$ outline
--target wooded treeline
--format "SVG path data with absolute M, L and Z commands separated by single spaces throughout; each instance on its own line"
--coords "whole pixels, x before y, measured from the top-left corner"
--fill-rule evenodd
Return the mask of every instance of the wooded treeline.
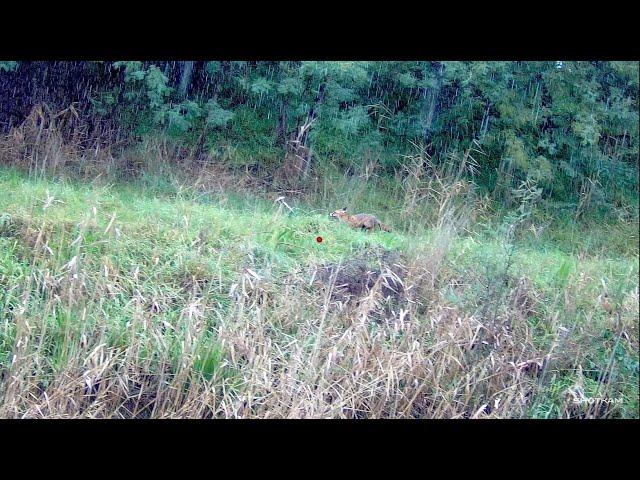
M 300 155 L 304 160 L 303 173 L 328 167 L 357 172 L 366 162 L 377 162 L 382 175 L 395 172 L 416 143 L 425 145 L 434 163 L 443 162 L 476 144 L 482 152 L 468 175 L 497 200 L 509 203 L 509 190 L 527 179 L 543 189 L 545 198 L 558 202 L 576 203 L 587 192 L 593 207 L 637 208 L 638 164 L 638 110 L 639 62 L 421 62 L 241 61 L 0 62 L 0 129 L 5 135 L 25 120 L 36 104 L 55 112 L 72 106 L 87 125 L 89 136 L 110 132 L 115 140 L 138 141 L 148 135 L 166 135 L 212 160 L 232 166 L 279 168 L 288 152 L 314 152 Z

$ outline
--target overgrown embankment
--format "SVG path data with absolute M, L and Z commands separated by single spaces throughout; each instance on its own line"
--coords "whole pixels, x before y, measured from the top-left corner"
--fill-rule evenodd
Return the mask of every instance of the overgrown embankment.
M 338 201 L 328 194 L 312 204 L 286 198 L 287 206 L 280 201 L 221 191 L 206 194 L 190 189 L 141 190 L 132 185 L 83 184 L 30 179 L 24 174 L 4 169 L 0 171 L 0 416 L 5 417 L 344 417 L 499 418 L 528 417 L 638 417 L 638 255 L 631 249 L 607 250 L 604 231 L 545 229 L 523 217 L 487 218 L 471 209 L 437 218 L 421 228 L 390 210 L 385 216 L 395 232 L 366 234 L 331 221 L 319 205 Z M 358 194 L 363 205 L 377 202 L 364 190 Z

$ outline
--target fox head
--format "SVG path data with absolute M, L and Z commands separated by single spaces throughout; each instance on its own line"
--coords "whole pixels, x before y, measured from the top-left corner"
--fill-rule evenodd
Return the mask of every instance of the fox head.
M 347 209 L 345 206 L 344 208 L 337 210 L 331 213 L 330 212 L 330 217 L 338 218 L 342 218 L 347 215 Z

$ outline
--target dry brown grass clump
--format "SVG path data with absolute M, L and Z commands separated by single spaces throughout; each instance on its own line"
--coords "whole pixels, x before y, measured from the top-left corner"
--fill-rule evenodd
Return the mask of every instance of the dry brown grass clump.
M 231 171 L 220 162 L 223 158 L 213 158 L 214 152 L 204 152 L 196 147 L 189 147 L 170 141 L 165 137 L 149 136 L 142 142 L 137 143 L 133 138 L 119 139 L 119 132 L 108 125 L 94 122 L 90 125 L 86 116 L 82 116 L 74 103 L 63 109 L 57 110 L 45 104 L 36 104 L 21 124 L 12 128 L 7 134 L 0 136 L 0 163 L 21 169 L 37 176 L 72 176 L 93 180 L 97 178 L 111 179 L 120 178 L 128 179 L 137 177 L 144 172 L 151 175 L 179 177 L 190 188 L 206 193 L 215 192 L 236 191 L 259 192 L 265 189 L 265 181 L 252 172 Z M 181 165 L 177 172 L 176 165 Z
M 60 110 L 54 109 L 45 104 L 36 104 L 21 124 L 11 129 L 9 133 L 0 138 L 0 162 L 40 175 L 50 173 L 55 175 L 73 172 L 88 176 L 93 176 L 105 172 L 114 162 L 113 148 L 120 142 L 114 142 L 113 133 L 99 127 L 90 128 L 87 122 L 81 118 L 74 104 Z

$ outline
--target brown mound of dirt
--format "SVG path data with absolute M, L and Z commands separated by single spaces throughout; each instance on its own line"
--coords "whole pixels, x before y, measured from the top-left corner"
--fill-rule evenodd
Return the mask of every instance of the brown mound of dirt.
M 402 264 L 402 258 L 398 253 L 386 250 L 372 252 L 366 251 L 341 263 L 324 264 L 315 266 L 314 284 L 329 288 L 333 285 L 331 301 L 346 301 L 352 298 L 358 299 L 366 295 L 380 282 L 380 291 L 383 298 L 399 299 L 404 290 L 403 280 L 406 275 L 406 269 Z

